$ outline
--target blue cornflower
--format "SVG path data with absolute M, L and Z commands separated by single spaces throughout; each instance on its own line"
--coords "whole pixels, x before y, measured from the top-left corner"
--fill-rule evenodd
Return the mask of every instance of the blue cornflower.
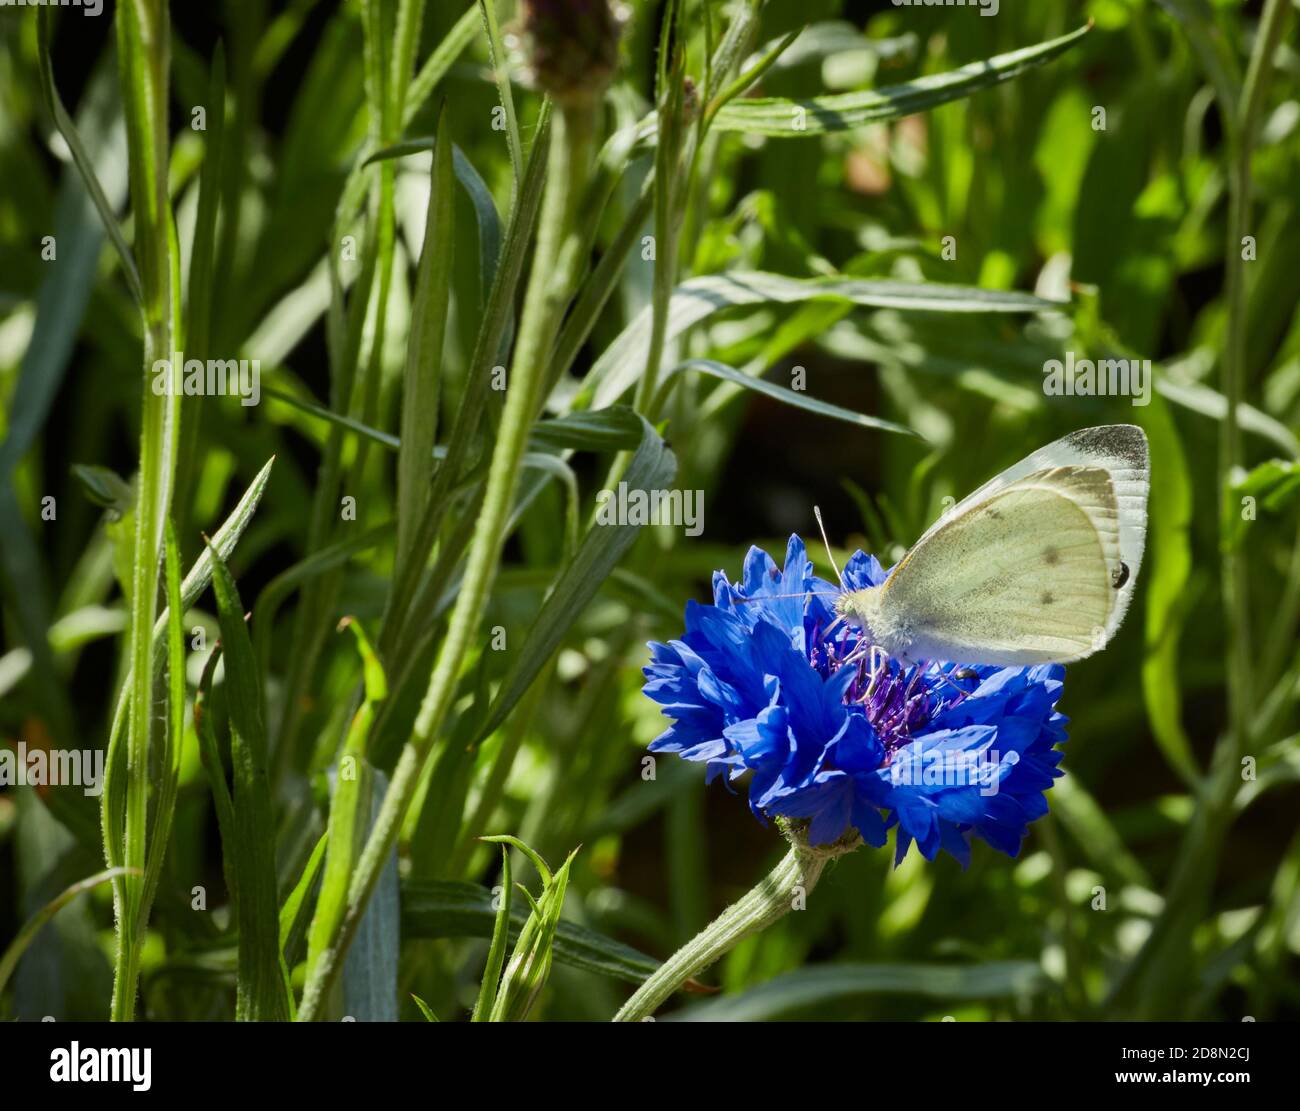
M 749 777 L 749 801 L 754 814 L 806 821 L 809 843 L 827 845 L 856 831 L 869 845 L 884 846 L 889 828 L 897 825 L 897 860 L 901 861 L 914 840 L 927 860 L 943 849 L 967 865 L 972 833 L 1006 854 L 1016 856 L 1029 823 L 1048 811 L 1044 793 L 1057 775 L 1066 718 L 1053 709 L 1063 687 L 1063 666 L 1000 667 L 931 660 L 906 666 L 888 657 L 854 626 L 836 618 L 832 602 L 838 587 L 814 575 L 804 544 L 792 535 L 782 569 L 763 550 L 751 547 L 738 585 L 715 571 L 713 606 L 687 602 L 683 638 L 652 645 L 644 690 L 673 722 L 649 749 L 707 763 L 706 779 Z M 851 590 L 881 585 L 888 575 L 875 558 L 857 551 L 843 570 L 844 585 Z

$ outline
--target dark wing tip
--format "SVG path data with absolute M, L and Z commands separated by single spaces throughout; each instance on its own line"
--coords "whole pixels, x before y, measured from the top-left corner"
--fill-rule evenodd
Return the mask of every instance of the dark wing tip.
M 1146 435 L 1140 427 L 1128 423 L 1093 427 L 1080 430 L 1065 437 L 1064 442 L 1079 451 L 1105 458 L 1119 459 L 1135 467 L 1146 469 L 1149 464 L 1149 451 Z

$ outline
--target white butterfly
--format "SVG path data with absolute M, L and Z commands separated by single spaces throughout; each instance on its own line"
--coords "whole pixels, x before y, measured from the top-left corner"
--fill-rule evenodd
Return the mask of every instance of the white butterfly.
M 1038 450 L 994 478 L 945 513 L 906 554 L 881 586 L 839 593 L 835 605 L 840 615 L 864 628 L 873 642 L 894 658 L 910 664 L 921 659 L 1018 666 L 1079 660 L 1105 647 L 1121 623 L 1133 591 L 1144 548 L 1150 457 L 1144 432 L 1134 425 L 1114 425 L 1082 429 Z

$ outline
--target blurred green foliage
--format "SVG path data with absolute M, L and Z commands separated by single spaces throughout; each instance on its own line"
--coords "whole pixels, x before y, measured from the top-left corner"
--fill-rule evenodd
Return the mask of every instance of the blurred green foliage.
M 667 338 L 663 368 L 704 358 L 919 435 L 860 428 L 715 377 L 683 372 L 651 421 L 672 447 L 678 489 L 703 491 L 703 536 L 651 527 L 610 567 L 574 551 L 615 452 L 660 446 L 654 430 L 624 410 L 584 415 L 632 396 L 588 376 L 653 301 L 655 215 L 639 199 L 656 157 L 644 138 L 609 171 L 609 203 L 591 212 L 591 265 L 609 293 L 550 395 L 502 564 L 452 706 L 400 832 L 400 866 L 378 882 L 372 933 L 330 1005 L 351 1014 L 367 969 L 397 969 L 386 990 L 405 1019 L 468 1017 L 497 922 L 501 851 L 479 835 L 513 834 L 566 870 L 543 919 L 507 905 L 493 948 L 498 971 L 508 918 L 556 961 L 497 1007 L 547 1020 L 609 1018 L 634 982 L 763 875 L 784 846 L 700 768 L 644 755 L 663 720 L 639 689 L 646 641 L 678 635 L 685 598 L 704 596 L 714 568 L 736 574 L 751 542 L 777 552 L 820 503 L 838 548 L 896 558 L 944 506 L 1036 447 L 1085 424 L 1140 422 L 1152 443 L 1151 543 L 1135 610 L 1109 650 L 1069 669 L 1061 709 L 1072 718 L 1063 778 L 1016 861 L 978 845 L 970 869 L 864 849 L 834 865 L 804 911 L 743 942 L 715 971 L 722 999 L 678 1002 L 700 1017 L 936 1018 L 1295 1017 L 1300 1009 L 1300 836 L 1297 831 L 1300 574 L 1300 54 L 1283 35 L 1244 158 L 1253 187 L 1247 247 L 1233 242 L 1234 122 L 1266 5 L 1228 0 L 1003 0 L 999 13 L 812 0 L 685 4 L 682 65 L 697 94 L 729 22 L 762 8 L 739 53 L 741 69 L 800 28 L 751 93 L 800 100 L 904 84 L 1095 27 L 1043 66 L 923 114 L 781 138 L 725 121 L 704 139 L 669 213 L 680 225 L 676 280 L 757 271 L 801 280 L 886 279 L 1069 300 L 1060 312 L 934 312 L 827 295 L 729 303 Z M 222 856 L 221 797 L 249 708 L 230 704 L 235 670 L 205 668 L 220 633 L 252 609 L 238 674 L 264 701 L 284 972 L 301 989 L 312 884 L 340 752 L 355 754 L 376 774 L 357 793 L 382 792 L 417 711 L 456 588 L 501 405 L 489 393 L 454 509 L 441 524 L 407 657 L 379 636 L 389 687 L 380 700 L 341 618 L 383 629 L 395 574 L 399 458 L 318 410 L 397 435 L 410 345 L 425 338 L 416 277 L 430 204 L 430 141 L 442 112 L 460 183 L 440 219 L 447 314 L 428 433 L 445 445 L 470 385 L 497 258 L 521 192 L 484 31 L 469 5 L 427 5 L 411 72 L 440 79 L 378 128 L 363 43 L 394 40 L 400 4 L 293 1 L 172 11 L 169 192 L 188 341 L 196 356 L 261 360 L 262 402 L 186 398 L 172 512 L 185 573 L 273 455 L 261 502 L 225 559 L 239 587 L 185 599 L 187 691 L 205 701 L 206 739 L 186 711 L 176 809 L 141 963 L 143 1018 L 233 1018 L 239 968 L 229 870 L 265 844 Z M 3 601 L 0 744 L 104 748 L 127 675 L 144 334 L 122 266 L 42 99 L 36 15 L 8 8 L 0 18 L 0 511 Z M 0 788 L 0 942 L 73 883 L 104 868 L 98 800 L 70 788 Z M 7 1016 L 107 1017 L 114 949 L 110 893 L 101 886 L 63 910 L 28 948 L 0 1002 Z M 126 133 L 111 19 L 55 21 L 51 70 L 111 209 L 133 245 Z M 652 113 L 662 4 L 632 4 L 600 139 Z M 1157 383 L 1150 400 L 1045 396 L 1043 364 L 1065 354 L 1152 359 Z M 1234 310 L 1244 331 L 1240 465 L 1220 484 L 1225 366 Z M 526 81 L 509 4 L 500 13 L 522 154 L 537 136 L 541 99 Z M 1242 628 L 1249 635 L 1247 730 L 1229 720 L 1226 651 Z M 1249 595 L 1222 602 L 1224 543 L 1245 569 Z M 353 369 L 369 360 L 368 398 L 338 392 L 349 342 Z M 625 266 L 599 271 L 625 227 L 635 233 Z M 551 638 L 526 639 L 556 582 Z M 1233 310 L 1229 259 L 1242 250 L 1243 302 Z M 360 166 L 398 138 L 422 151 Z M 320 508 L 332 437 L 338 487 Z M 642 375 L 644 335 L 627 365 Z M 363 712 L 369 746 L 350 739 Z

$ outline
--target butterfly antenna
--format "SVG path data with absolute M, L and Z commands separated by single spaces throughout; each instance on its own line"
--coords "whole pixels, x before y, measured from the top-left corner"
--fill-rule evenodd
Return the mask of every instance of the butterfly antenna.
M 803 591 L 803 592 L 781 595 L 760 595 L 752 597 L 734 599 L 734 604 L 741 604 L 758 601 L 767 601 L 781 599 L 806 598 L 812 596 L 838 597 L 839 592 L 833 591 Z
M 835 572 L 841 587 L 845 586 L 843 578 L 839 568 L 836 563 L 830 547 L 821 512 L 819 507 L 814 506 L 813 510 L 826 550 L 831 565 Z

